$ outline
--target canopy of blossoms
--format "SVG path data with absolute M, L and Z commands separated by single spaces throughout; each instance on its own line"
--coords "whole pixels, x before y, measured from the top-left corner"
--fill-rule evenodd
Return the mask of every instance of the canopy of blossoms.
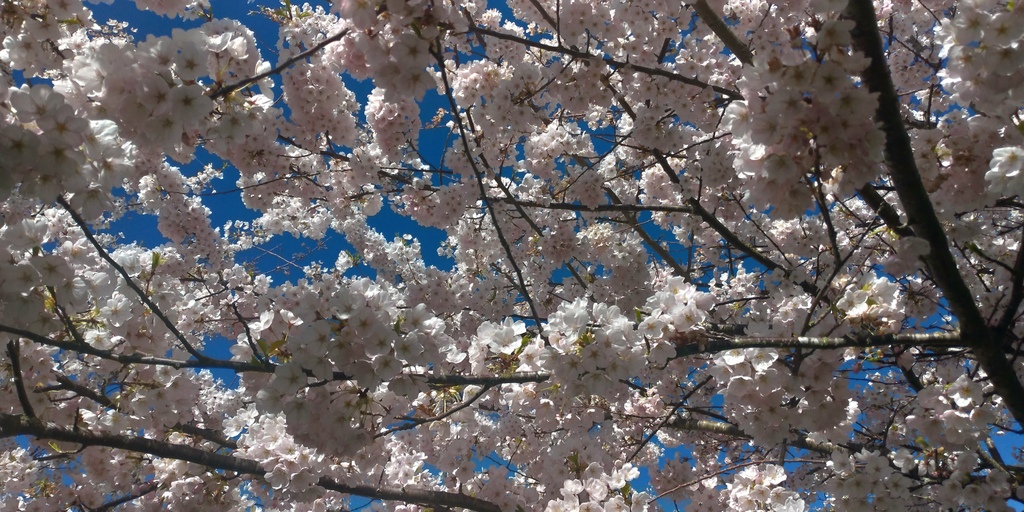
M 114 3 L 128 21 L 147 9 L 175 28 L 161 37 L 95 16 L 81 0 L 3 0 L 0 20 L 0 510 L 343 510 L 368 500 L 379 510 L 569 511 L 686 510 L 1007 510 L 1024 502 L 1024 402 L 1021 305 L 1024 299 L 1024 7 L 1015 0 L 698 0 L 510 0 L 500 7 L 476 0 L 251 1 L 260 30 L 221 16 L 208 0 L 120 0 Z M 316 243 L 341 238 L 351 249 L 319 263 L 280 251 L 282 244 Z M 160 234 L 122 235 L 136 219 L 152 220 Z M 287 277 L 259 266 L 274 254 L 294 269 Z M 444 234 L 440 247 L 424 247 L 417 236 L 429 229 Z

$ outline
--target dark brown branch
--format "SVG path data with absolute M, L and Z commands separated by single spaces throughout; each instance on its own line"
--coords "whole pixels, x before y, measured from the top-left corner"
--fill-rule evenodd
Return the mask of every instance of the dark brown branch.
M 78 395 L 85 397 L 107 408 L 116 410 L 120 412 L 125 412 L 122 408 L 107 396 L 89 387 L 72 380 L 64 375 L 58 375 L 55 377 L 62 389 L 73 392 Z
M 494 182 L 497 187 L 501 190 L 507 200 L 507 203 L 512 205 L 519 215 L 531 228 L 538 236 L 543 237 L 545 232 L 536 224 L 525 210 L 524 207 L 516 202 L 511 191 L 503 182 L 500 175 L 500 172 L 496 172 L 497 178 Z M 486 160 L 483 160 L 486 169 L 493 170 L 486 164 Z M 470 116 L 469 112 L 466 112 L 467 117 Z
M 709 87 L 717 93 L 732 100 L 741 100 L 742 96 L 739 92 L 722 87 L 713 85 L 694 78 L 687 77 L 667 70 L 639 65 L 593 54 L 580 50 L 550 45 L 529 40 L 515 35 L 497 31 L 479 25 L 469 29 L 473 32 L 484 35 L 518 43 L 527 46 L 550 52 L 569 56 L 587 61 L 594 60 L 600 60 L 614 69 L 627 69 L 654 76 L 658 76 L 703 89 Z
M 916 392 L 920 392 L 923 388 L 923 384 L 918 376 L 914 372 L 912 368 L 906 367 L 898 363 L 898 367 L 906 380 L 909 386 Z
M 628 204 L 624 203 L 612 204 L 601 204 L 593 207 L 589 207 L 581 204 L 558 202 L 544 203 L 520 199 L 502 198 L 492 198 L 494 202 L 513 204 L 528 208 L 535 208 L 555 210 L 562 210 L 599 213 L 604 212 L 620 212 L 631 213 L 644 212 L 693 213 L 692 209 L 686 206 L 666 205 Z
M 753 56 L 748 46 L 737 37 L 723 20 L 705 0 L 699 0 L 691 5 L 700 18 L 725 45 L 737 58 L 743 64 L 749 66 L 753 65 Z
M 84 446 L 100 446 L 124 450 L 195 463 L 213 469 L 220 469 L 245 474 L 263 475 L 265 472 L 257 461 L 209 452 L 188 446 L 175 444 L 146 438 L 115 434 L 104 434 L 81 429 L 75 430 L 23 415 L 0 413 L 0 438 L 5 438 L 24 435 L 41 439 L 80 444 Z
M 727 242 L 770 270 L 782 269 L 788 277 L 790 271 L 759 252 L 756 248 L 742 240 L 716 217 L 702 206 L 697 198 L 691 197 L 684 203 Z M 652 151 L 659 165 L 672 183 L 680 186 L 681 182 L 675 171 L 672 167 L 665 154 L 657 150 Z M 797 284 L 809 295 L 817 296 L 820 290 L 812 283 L 805 280 Z
M 694 418 L 680 416 L 676 416 L 664 426 L 680 430 L 695 431 L 722 435 L 738 439 L 747 440 L 753 438 L 737 426 L 728 423 L 706 420 L 698 420 Z M 800 438 L 787 440 L 786 444 L 793 447 L 828 455 L 841 448 L 831 443 L 814 441 L 801 436 Z M 855 451 L 851 448 L 843 447 L 848 450 Z
M 214 100 L 228 95 L 238 90 L 242 89 L 263 79 L 280 73 L 297 62 L 306 58 L 316 53 L 328 45 L 339 40 L 349 33 L 349 29 L 345 28 L 339 32 L 330 36 L 307 50 L 300 53 L 288 59 L 276 67 L 247 79 L 241 81 L 231 85 L 226 85 L 212 91 L 207 95 Z
M 528 289 L 521 270 L 512 251 L 511 247 L 502 230 L 493 204 L 488 197 L 484 186 L 482 173 L 476 163 L 469 145 L 469 137 L 458 106 L 452 93 L 452 89 L 448 78 L 445 60 L 438 41 L 437 48 L 430 49 L 438 65 L 451 111 L 457 126 L 465 153 L 465 157 L 473 170 L 478 186 L 481 200 L 487 210 L 492 222 L 499 241 L 517 278 L 519 290 L 530 310 L 531 314 L 537 325 L 541 324 L 539 313 Z M 501 180 L 500 175 L 496 179 Z
M 676 357 L 685 357 L 703 353 L 715 353 L 737 349 L 758 348 L 827 349 L 864 348 L 887 346 L 918 346 L 923 347 L 932 346 L 951 347 L 964 346 L 966 342 L 958 333 L 923 333 L 919 334 L 900 334 L 868 335 L 837 337 L 740 337 L 722 338 L 710 337 L 687 344 L 677 345 Z
M 160 487 L 154 482 L 148 483 L 136 492 L 123 496 L 120 498 L 107 502 L 102 505 L 90 510 L 93 512 L 104 512 L 112 510 L 126 503 L 130 502 L 156 491 Z
M 855 27 L 852 33 L 854 44 L 871 60 L 862 78 L 870 91 L 880 94 L 876 118 L 882 125 L 885 136 L 885 155 L 894 187 L 907 215 L 909 226 L 916 235 L 929 243 L 930 251 L 924 258 L 930 274 L 959 322 L 961 331 L 970 334 L 969 345 L 982 369 L 988 374 L 995 389 L 1009 411 L 1018 422 L 1024 424 L 1024 389 L 1015 371 L 974 300 L 974 296 L 959 271 L 943 227 L 936 214 L 917 167 L 909 136 L 903 124 L 900 103 L 888 67 L 882 39 L 871 0 L 851 0 L 844 14 L 854 21 Z
M 56 290 L 52 287 L 46 287 L 51 296 L 55 305 L 55 312 L 68 331 L 71 336 L 76 342 L 85 343 L 84 339 L 79 331 L 64 308 L 60 306 L 56 296 Z
M 558 24 L 544 8 L 540 4 L 538 0 L 529 0 L 532 6 L 537 9 L 542 17 L 554 30 L 558 30 Z
M 426 379 L 428 384 L 438 386 L 451 386 L 470 385 L 491 386 L 503 384 L 515 384 L 545 382 L 550 378 L 550 374 L 543 372 L 518 372 L 503 376 L 453 375 L 427 375 L 421 376 Z
M 485 386 L 473 396 L 454 407 L 439 415 L 427 418 L 401 418 L 408 423 L 399 425 L 374 435 L 374 439 L 386 436 L 399 431 L 410 430 L 420 425 L 433 422 L 439 421 L 451 416 L 458 412 L 467 408 L 479 399 L 487 392 L 494 387 L 494 383 Z
M 702 339 L 695 343 L 681 345 L 677 347 L 676 357 L 686 357 L 703 353 L 710 354 L 733 349 L 756 348 L 838 349 L 855 347 L 902 346 L 928 346 L 959 347 L 968 346 L 966 341 L 957 333 L 890 334 L 837 337 L 774 337 L 728 336 L 712 330 Z M 242 372 L 272 373 L 276 367 L 256 364 L 212 359 L 206 363 L 126 354 L 115 354 L 86 346 L 54 340 L 22 330 L 0 325 L 0 332 L 6 332 L 41 343 L 72 351 L 76 351 L 127 364 L 149 364 L 170 366 L 176 368 L 222 368 Z M 551 375 L 545 372 L 518 372 L 502 376 L 406 374 L 410 377 L 422 379 L 431 386 L 481 385 L 487 387 L 504 384 L 516 384 L 547 381 Z M 334 380 L 349 380 L 350 376 L 335 371 Z M 730 332 L 742 332 L 738 327 Z
M 214 430 L 200 427 L 190 424 L 176 423 L 171 429 L 190 435 L 195 436 L 233 450 L 237 448 L 237 443 Z
M 834 259 L 836 268 L 835 272 L 838 272 L 844 260 L 839 245 L 837 231 L 833 222 L 831 213 L 828 202 L 822 189 L 822 182 L 819 180 L 814 183 L 813 189 L 814 193 L 814 198 L 818 207 L 821 217 L 826 227 L 829 243 L 829 248 Z
M 24 385 L 23 377 L 20 365 L 20 361 L 19 340 L 10 340 L 7 344 L 6 349 L 11 362 L 12 373 L 17 395 L 20 403 L 26 415 L 29 417 L 35 418 L 35 414 Z
M 665 263 L 671 267 L 676 275 L 683 278 L 687 282 L 693 282 L 690 273 L 680 264 L 675 259 L 668 250 L 661 246 L 660 242 L 652 237 L 643 227 L 638 221 L 634 215 L 630 215 L 626 222 L 641 238 Z
M 858 193 L 862 199 L 894 233 L 901 237 L 915 236 L 913 231 L 902 222 L 898 213 L 893 206 L 880 195 L 870 183 L 858 190 Z
M 251 330 L 248 324 L 237 307 L 237 302 L 232 302 L 231 307 L 237 320 L 243 327 L 246 337 L 248 345 L 253 353 L 254 358 L 261 364 L 267 366 L 271 364 L 270 362 L 266 360 L 259 350 L 258 347 L 253 338 Z
M 635 213 L 630 212 L 625 215 L 625 223 L 630 226 L 653 251 L 668 265 L 673 269 L 676 275 L 684 278 L 687 282 L 691 282 L 691 277 L 686 268 L 682 267 L 671 254 L 668 250 L 661 246 L 660 242 L 652 237 L 643 227 L 640 223 Z M 614 192 L 610 189 L 606 189 L 606 192 L 615 204 L 621 204 L 620 200 Z
M 727 241 L 737 247 L 741 251 L 749 255 L 770 270 L 781 267 L 765 256 L 759 253 L 755 248 L 744 242 L 723 224 L 712 214 L 705 209 L 696 198 L 691 197 L 685 201 L 685 205 L 692 213 L 698 215 Z M 677 186 L 681 185 L 681 181 L 664 153 L 655 149 L 652 152 L 660 167 L 670 181 Z M 637 116 L 624 96 L 612 85 L 608 79 L 604 78 L 603 83 L 613 94 L 618 104 L 632 120 L 636 121 Z M 655 243 L 649 245 L 664 258 L 664 250 Z M 689 276 L 685 269 L 676 269 L 680 276 L 689 279 Z M 674 261 L 670 258 L 666 258 L 667 262 Z
M 781 268 L 779 264 L 760 253 L 756 248 L 740 239 L 735 233 L 726 226 L 714 215 L 702 206 L 697 199 L 691 197 L 686 201 L 686 205 L 698 216 L 726 241 L 737 249 L 750 257 L 769 270 L 775 270 Z M 666 172 L 672 174 L 671 169 L 667 169 Z
M 643 439 L 637 447 L 625 461 L 631 462 L 668 422 L 674 418 L 679 419 L 676 415 L 676 412 L 685 405 L 686 401 L 702 388 L 710 382 L 715 377 L 708 375 L 705 379 L 698 383 L 684 396 L 675 404 L 669 414 L 659 421 L 658 425 L 653 429 L 647 437 Z
M 328 478 L 322 478 L 317 482 L 320 487 L 342 493 L 375 499 L 391 501 L 397 501 L 434 507 L 445 507 L 442 509 L 461 508 L 482 512 L 502 512 L 498 506 L 485 500 L 460 493 L 454 493 L 405 487 L 399 488 L 384 486 L 360 485 L 344 485 Z
M 979 447 L 977 452 L 982 460 L 989 465 L 998 469 L 1007 474 L 1012 474 L 1010 469 L 1006 465 L 994 442 L 992 441 L 991 437 L 988 437 L 984 440 L 985 448 Z
M 160 366 L 169 366 L 177 369 L 188 368 L 216 368 L 233 370 L 237 373 L 251 371 L 268 373 L 275 371 L 273 366 L 268 367 L 257 364 L 216 359 L 207 357 L 201 360 L 192 360 L 184 361 L 175 359 L 136 354 L 122 354 L 107 350 L 98 349 L 90 345 L 53 339 L 24 330 L 0 324 L 0 332 L 4 332 L 22 337 L 38 343 L 55 347 L 65 350 L 86 354 L 128 365 L 133 364 L 150 364 Z
M 163 312 L 134 281 L 124 268 L 116 262 L 94 237 L 85 221 L 65 200 L 62 196 L 58 196 L 57 201 L 68 213 L 103 259 L 117 271 L 139 298 L 161 321 L 178 341 L 182 344 L 186 351 L 198 360 L 203 361 L 210 358 L 198 352 Z
M 80 444 L 84 446 L 100 446 L 189 462 L 214 470 L 222 470 L 262 477 L 266 472 L 258 461 L 210 452 L 188 446 L 144 438 L 124 435 L 97 433 L 86 430 L 75 430 L 23 415 L 0 413 L 0 438 L 19 436 L 28 436 L 40 439 Z M 327 477 L 321 477 L 317 484 L 328 490 L 375 499 L 399 501 L 428 506 L 458 507 L 481 512 L 500 512 L 500 508 L 490 502 L 463 494 L 421 489 L 363 485 L 347 485 Z

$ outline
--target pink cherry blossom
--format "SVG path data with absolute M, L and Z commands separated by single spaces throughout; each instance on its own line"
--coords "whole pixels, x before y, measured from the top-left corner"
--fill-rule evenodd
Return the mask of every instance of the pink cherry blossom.
M 1024 502 L 1018 428 L 1024 420 L 1024 366 L 1019 357 L 1024 297 L 1024 164 L 1024 9 L 991 0 L 753 2 L 348 0 L 326 3 L 142 0 L 113 7 L 74 0 L 24 0 L 4 3 L 0 59 L 0 243 L 0 509 L 348 510 L 371 500 L 374 510 L 817 510 L 1014 509 Z

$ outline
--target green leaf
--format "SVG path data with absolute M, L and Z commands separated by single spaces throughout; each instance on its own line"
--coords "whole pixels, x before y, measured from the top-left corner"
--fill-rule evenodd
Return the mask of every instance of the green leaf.
M 529 343 L 532 341 L 532 336 L 528 333 L 522 336 L 521 342 L 518 350 L 520 351 L 530 344 Z
M 288 338 L 284 338 L 277 340 L 270 344 L 270 353 L 274 353 L 279 352 L 286 342 Z

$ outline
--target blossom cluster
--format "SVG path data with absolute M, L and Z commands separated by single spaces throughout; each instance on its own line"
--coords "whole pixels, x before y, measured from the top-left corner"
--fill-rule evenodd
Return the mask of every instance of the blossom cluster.
M 119 21 L 100 23 L 80 0 L 10 0 L 0 10 L 0 454 L 0 508 L 13 511 L 134 507 L 334 511 L 361 495 L 381 510 L 649 511 L 685 503 L 697 510 L 1005 509 L 1024 498 L 1015 423 L 1024 420 L 1021 382 L 1024 156 L 1021 116 L 1022 7 L 993 0 L 712 2 L 510 0 L 503 8 L 455 0 L 340 0 L 324 5 L 260 2 L 252 14 L 202 0 L 137 0 L 135 6 L 172 24 L 164 35 L 141 34 Z M 886 41 L 881 54 L 865 42 L 869 36 Z
M 860 74 L 869 62 L 849 49 L 852 20 L 826 20 L 807 41 L 814 45 L 814 53 L 790 52 L 756 61 L 754 66 L 746 69 L 738 84 L 748 100 L 731 104 L 726 111 L 726 125 L 733 135 L 736 157 L 737 177 L 744 181 L 748 200 L 759 207 L 772 207 L 775 214 L 785 217 L 797 216 L 812 206 L 812 194 L 808 186 L 818 182 L 827 192 L 844 197 L 866 182 L 873 180 L 880 169 L 883 138 L 881 131 L 870 118 L 851 116 L 851 112 L 874 111 L 877 107 L 875 96 L 864 87 L 859 87 L 851 77 Z

